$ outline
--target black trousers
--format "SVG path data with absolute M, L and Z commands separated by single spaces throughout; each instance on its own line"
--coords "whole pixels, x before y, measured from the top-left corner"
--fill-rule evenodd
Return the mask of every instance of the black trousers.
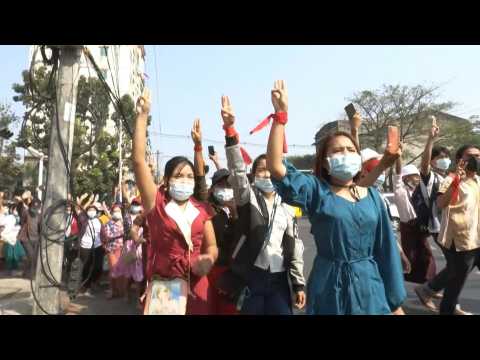
M 36 267 L 38 255 L 38 241 L 33 241 L 27 240 L 25 241 L 21 241 L 21 243 L 24 248 L 26 254 L 26 258 L 24 272 L 24 276 L 31 278 L 33 277 L 36 271 Z
M 444 249 L 444 253 L 447 261 L 447 268 L 445 269 L 447 272 L 447 279 L 443 298 L 440 305 L 440 315 L 453 315 L 461 292 L 470 273 L 474 268 L 475 266 L 480 267 L 480 249 L 474 249 L 476 250 L 458 252 L 453 248 L 451 249 Z
M 105 253 L 103 247 L 100 246 L 94 249 L 90 249 L 80 248 L 80 258 L 83 264 L 82 281 L 85 282 L 84 287 L 88 289 L 92 283 L 96 283 L 99 279 L 102 274 L 103 266 L 103 258 Z

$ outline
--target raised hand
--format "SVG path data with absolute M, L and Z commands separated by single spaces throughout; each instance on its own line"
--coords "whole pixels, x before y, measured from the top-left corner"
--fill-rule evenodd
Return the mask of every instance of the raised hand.
M 284 80 L 276 80 L 274 84 L 274 88 L 271 92 L 271 96 L 272 102 L 275 112 L 288 112 L 288 96 L 286 86 Z
M 194 120 L 193 126 L 191 132 L 191 136 L 194 143 L 194 144 L 198 145 L 202 143 L 202 137 L 200 120 L 198 118 Z
M 109 210 L 108 207 L 105 202 L 104 200 L 101 205 L 102 205 L 102 210 L 106 212 L 110 211 Z
M 221 114 L 225 127 L 230 127 L 234 126 L 235 121 L 235 117 L 233 108 L 230 102 L 230 100 L 228 96 L 222 96 L 222 101 L 221 99 L 222 105 Z
M 436 117 L 432 115 L 428 118 L 432 121 L 432 125 L 431 130 L 429 134 L 430 139 L 434 139 L 438 137 L 439 135 L 439 127 L 437 124 Z
M 361 125 L 362 119 L 359 113 L 355 113 L 351 120 L 350 118 L 349 120 L 351 128 L 356 130 L 358 131 Z
M 85 200 L 88 196 L 88 193 L 85 193 L 79 197 L 76 198 L 76 202 L 79 207 L 82 207 L 82 202 L 83 204 Z
M 150 91 L 146 88 L 145 88 L 141 97 L 138 98 L 136 106 L 136 110 L 139 115 L 148 115 L 150 112 L 151 106 L 150 95 Z
M 466 173 L 465 168 L 467 164 L 467 162 L 462 159 L 460 159 L 456 167 L 456 172 L 455 170 L 456 175 L 458 175 L 460 179 L 461 179 L 466 176 Z
M 213 155 L 209 154 L 209 159 L 216 163 L 220 162 L 219 161 L 218 154 L 216 151 Z
M 401 157 L 403 149 L 405 146 L 404 144 L 400 142 L 398 150 L 395 152 L 391 152 L 388 146 L 386 148 L 383 156 L 381 160 L 382 165 L 384 169 L 386 169 L 392 166 L 395 162 L 395 161 Z

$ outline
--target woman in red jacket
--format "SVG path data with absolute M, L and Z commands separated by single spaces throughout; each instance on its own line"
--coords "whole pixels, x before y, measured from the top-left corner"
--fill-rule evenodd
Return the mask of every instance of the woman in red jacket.
M 209 286 L 207 275 L 216 261 L 218 254 L 213 227 L 211 220 L 212 213 L 209 205 L 198 201 L 192 197 L 195 185 L 195 181 L 193 164 L 185 157 L 174 157 L 167 162 L 164 173 L 164 184 L 160 188 L 156 187 L 150 170 L 145 160 L 146 130 L 150 106 L 149 94 L 147 90 L 137 103 L 137 116 L 132 149 L 134 171 L 137 185 L 139 189 L 150 230 L 151 249 L 147 263 L 147 281 L 151 282 L 154 275 L 166 281 L 181 279 L 187 282 L 189 293 L 186 308 L 186 314 L 209 314 L 208 298 Z

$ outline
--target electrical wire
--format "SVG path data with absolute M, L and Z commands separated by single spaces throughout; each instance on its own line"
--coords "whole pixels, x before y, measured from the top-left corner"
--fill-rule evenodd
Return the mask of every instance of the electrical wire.
M 121 102 L 111 89 L 100 70 L 95 60 L 88 49 L 88 48 L 84 47 L 83 50 L 87 58 L 92 65 L 99 79 L 107 91 L 111 101 L 117 112 L 121 115 L 121 119 L 123 120 L 125 129 L 126 129 L 129 136 L 131 138 L 133 137 L 133 133 L 128 122 L 124 113 L 123 108 Z
M 65 229 L 59 238 L 64 240 L 52 239 L 47 233 L 47 229 L 53 230 L 49 225 L 51 217 L 59 207 L 65 208 L 69 201 L 61 200 L 45 209 L 44 214 L 44 222 L 45 226 L 41 226 L 40 231 L 39 244 L 37 257 L 39 258 L 41 270 L 42 274 L 51 286 L 58 287 L 61 291 L 69 288 L 56 279 L 51 268 L 47 250 L 50 245 L 57 244 L 64 244 L 66 240 L 65 233 Z M 74 190 L 72 177 L 70 171 L 70 164 L 63 139 L 59 136 L 59 147 L 63 158 L 68 179 L 67 186 L 67 194 Z M 60 122 L 58 112 L 59 106 L 56 91 L 59 85 L 59 79 L 57 75 L 56 88 L 54 92 L 55 108 L 55 123 L 58 133 L 60 133 Z M 46 314 L 49 314 L 42 306 L 35 293 L 33 285 L 33 276 L 31 279 L 31 287 L 33 298 L 40 310 Z M 90 272 L 82 284 L 76 291 L 78 293 L 79 289 L 85 285 L 92 275 L 95 264 L 95 258 L 92 251 L 93 261 L 91 265 Z M 58 56 L 52 57 L 52 67 L 51 77 L 55 76 L 58 68 Z M 87 225 L 93 240 L 95 237 L 94 230 L 89 220 Z M 72 96 L 76 79 L 74 78 L 72 82 Z M 26 116 L 22 125 L 22 131 L 24 131 L 24 127 L 26 123 Z M 46 268 L 43 257 L 43 250 L 45 247 L 45 254 Z M 33 275 L 33 262 L 30 265 L 30 271 Z M 28 242 L 32 242 L 29 236 L 27 231 Z M 71 205 L 76 206 L 78 205 L 70 201 Z M 92 250 L 94 247 L 94 241 L 92 241 Z M 48 182 L 48 172 L 47 174 L 47 184 Z
M 156 136 L 167 138 L 176 139 L 191 139 L 191 137 L 187 135 L 161 133 L 153 131 L 149 131 L 149 134 Z M 298 144 L 290 144 L 287 146 L 294 148 L 306 148 L 310 149 L 314 146 L 312 145 Z M 205 138 L 203 138 L 203 141 L 212 143 L 217 144 L 225 144 L 225 140 L 222 141 L 220 140 Z M 265 144 L 246 142 L 242 142 L 241 140 L 240 144 L 244 145 L 260 147 L 265 148 Z

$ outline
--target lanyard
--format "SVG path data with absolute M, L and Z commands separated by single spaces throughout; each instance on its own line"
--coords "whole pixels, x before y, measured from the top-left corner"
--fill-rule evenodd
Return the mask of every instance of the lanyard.
M 269 221 L 266 235 L 262 249 L 263 250 L 264 250 L 270 241 L 271 236 L 273 229 L 273 225 L 275 217 L 278 204 L 278 198 L 276 195 L 274 202 L 274 204 L 272 210 L 271 217 L 269 217 Z

